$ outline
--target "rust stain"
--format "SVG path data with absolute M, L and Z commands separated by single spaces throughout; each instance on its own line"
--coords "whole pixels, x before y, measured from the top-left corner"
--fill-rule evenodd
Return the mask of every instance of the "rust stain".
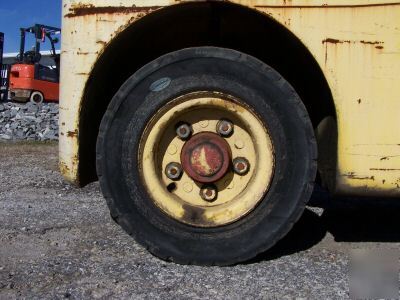
M 342 43 L 350 43 L 350 41 L 349 40 L 343 41 L 336 39 L 330 38 L 328 38 L 324 40 L 323 39 L 322 44 L 329 43 L 335 44 Z
M 268 5 L 255 5 L 256 8 L 293 8 L 297 9 L 308 8 L 314 8 L 312 9 L 318 8 L 322 9 L 333 8 L 365 8 L 372 7 L 393 6 L 400 6 L 399 2 L 392 3 L 394 2 L 389 2 L 391 3 L 386 3 L 366 4 L 342 5 L 330 5 L 326 4 L 316 5 Z
M 211 144 L 205 144 L 198 147 L 193 150 L 191 157 L 191 162 L 192 166 L 196 171 L 196 172 L 205 176 L 211 176 L 215 174 L 221 167 L 222 163 L 222 157 L 220 152 Z
M 360 43 L 366 45 L 380 45 L 385 43 L 381 41 L 367 41 L 363 40 L 359 41 L 343 40 L 335 39 L 331 38 L 327 38 L 322 41 L 322 44 L 330 43 L 333 44 L 342 44 L 346 43 L 349 44 L 353 44 Z M 378 47 L 382 47 L 383 49 L 383 46 L 376 46 Z
M 59 167 L 61 174 L 63 174 L 64 175 L 69 173 L 70 169 L 67 165 L 66 163 L 62 162 L 59 163 Z
M 370 168 L 371 171 L 400 171 L 400 169 L 392 168 Z
M 67 133 L 67 137 L 74 138 L 72 137 L 77 137 L 78 135 L 78 131 L 77 129 L 74 131 L 68 131 Z
M 341 175 L 344 176 L 350 179 L 359 180 L 370 180 L 374 181 L 375 179 L 375 177 L 373 176 L 359 176 L 354 173 L 355 172 L 351 172 L 349 173 Z
M 96 21 L 100 22 L 111 23 L 116 23 L 116 21 L 110 20 L 100 19 Z
M 353 153 L 345 153 L 348 155 L 357 156 L 374 157 L 378 157 L 381 155 L 369 154 Z M 392 155 L 390 156 L 383 157 L 385 158 L 380 160 L 384 160 L 397 157 L 400 157 L 400 155 Z
M 126 14 L 142 12 L 147 13 L 158 9 L 163 6 L 145 6 L 139 7 L 133 6 L 129 7 L 123 6 L 109 6 L 97 7 L 92 4 L 78 4 L 73 6 L 69 9 L 69 13 L 64 16 L 68 18 L 84 16 L 90 15 L 105 14 Z
M 365 44 L 376 45 L 383 44 L 383 42 L 377 41 L 367 41 L 361 40 L 360 43 Z
M 382 143 L 377 143 L 375 144 L 355 144 L 352 146 L 400 146 L 400 144 L 396 144 Z

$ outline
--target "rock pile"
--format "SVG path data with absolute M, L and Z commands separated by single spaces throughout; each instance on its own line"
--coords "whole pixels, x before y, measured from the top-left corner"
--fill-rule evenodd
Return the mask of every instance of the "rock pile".
M 0 140 L 24 140 L 37 141 L 58 140 L 58 123 L 59 113 L 58 104 L 51 103 L 35 104 L 30 102 L 25 104 L 9 103 L 0 103 Z

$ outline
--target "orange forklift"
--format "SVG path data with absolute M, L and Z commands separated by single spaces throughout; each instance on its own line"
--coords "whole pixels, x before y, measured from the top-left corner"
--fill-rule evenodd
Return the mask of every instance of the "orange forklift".
M 49 26 L 38 24 L 28 28 L 21 28 L 21 37 L 20 50 L 16 59 L 16 63 L 12 65 L 10 75 L 10 96 L 12 101 L 21 102 L 26 102 L 30 101 L 35 103 L 50 102 L 59 102 L 59 77 L 60 55 L 56 54 L 55 45 L 60 40 L 53 36 L 61 33 L 61 29 Z M 41 59 L 40 48 L 41 42 L 45 42 L 46 37 L 51 44 L 51 56 L 54 61 L 54 67 L 49 67 L 39 64 Z M 26 33 L 30 33 L 34 34 L 36 42 L 32 50 L 25 52 L 25 39 Z

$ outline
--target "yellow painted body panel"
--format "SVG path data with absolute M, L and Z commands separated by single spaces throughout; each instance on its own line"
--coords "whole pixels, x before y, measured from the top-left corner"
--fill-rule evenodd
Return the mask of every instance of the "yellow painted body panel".
M 400 83 L 400 1 L 368 0 L 267 0 L 239 0 L 231 2 L 251 7 L 265 14 L 283 25 L 300 39 L 317 61 L 325 76 L 332 93 L 337 115 L 338 128 L 337 163 L 335 193 L 342 194 L 400 196 Z M 79 114 L 86 82 L 95 63 L 108 43 L 125 28 L 153 11 L 168 5 L 179 5 L 180 1 L 166 0 L 118 1 L 123 10 L 113 10 L 109 7 L 115 3 L 111 0 L 63 0 L 62 71 L 61 75 L 60 120 L 60 166 L 65 177 L 72 182 L 78 182 Z

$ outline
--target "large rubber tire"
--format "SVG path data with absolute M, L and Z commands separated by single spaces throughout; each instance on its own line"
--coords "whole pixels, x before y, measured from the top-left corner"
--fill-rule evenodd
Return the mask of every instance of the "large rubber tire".
M 228 265 L 247 260 L 270 248 L 289 231 L 300 216 L 312 192 L 317 166 L 317 151 L 313 128 L 304 105 L 290 84 L 273 69 L 255 58 L 233 50 L 209 47 L 185 49 L 165 55 L 146 65 L 127 80 L 113 98 L 103 118 L 100 128 L 97 145 L 97 170 L 102 190 L 110 209 L 112 218 L 149 251 L 162 259 L 184 264 L 211 265 Z M 275 153 L 275 170 L 270 189 L 257 207 L 243 218 L 231 224 L 213 228 L 203 228 L 186 225 L 171 218 L 159 210 L 150 199 L 141 181 L 138 166 L 138 151 L 140 138 L 149 119 L 170 100 L 190 92 L 209 90 L 230 94 L 244 101 L 257 112 L 267 128 L 272 139 Z M 168 78 L 172 81 L 159 89 L 149 88 L 160 78 Z

